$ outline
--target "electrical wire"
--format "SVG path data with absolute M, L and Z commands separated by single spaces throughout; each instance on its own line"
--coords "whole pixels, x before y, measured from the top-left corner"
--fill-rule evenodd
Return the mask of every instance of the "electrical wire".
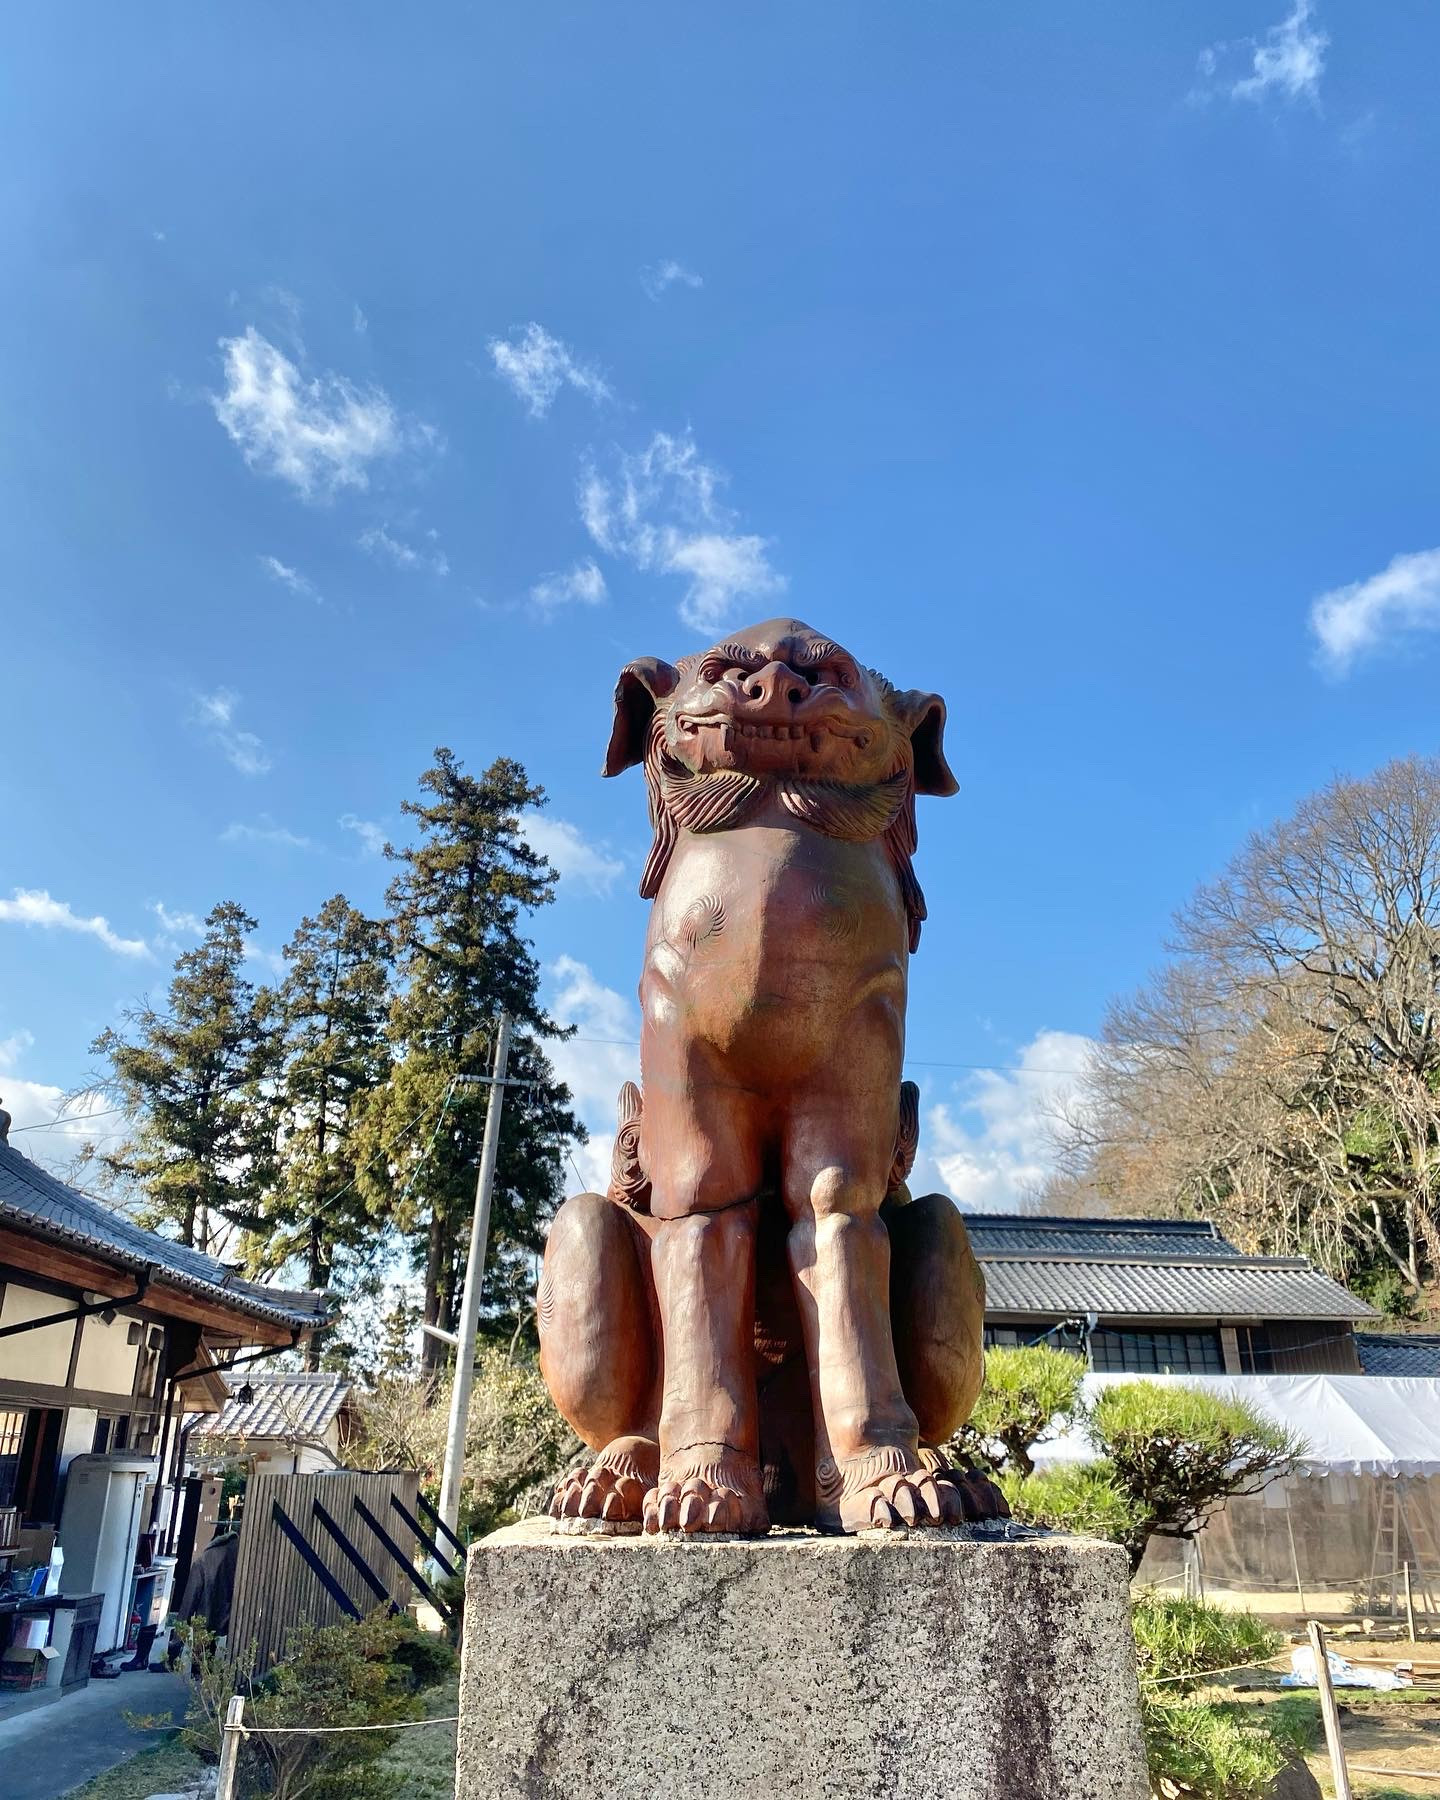
M 997 1065 L 968 1062 L 942 1061 L 905 1057 L 905 1066 L 955 1069 L 984 1072 L 1080 1077 L 1085 1073 L 1082 1069 L 1042 1067 L 1027 1065 Z M 605 1037 L 582 1036 L 578 1034 L 563 1041 L 574 1043 L 606 1045 L 618 1047 L 638 1047 L 640 1041 Z
M 52 1120 L 34 1124 L 11 1127 L 11 1135 L 16 1135 L 22 1132 L 51 1130 L 66 1125 L 87 1124 L 93 1120 L 114 1116 L 125 1111 L 124 1107 L 116 1107 L 86 1114 L 73 1114 L 59 1113 Z

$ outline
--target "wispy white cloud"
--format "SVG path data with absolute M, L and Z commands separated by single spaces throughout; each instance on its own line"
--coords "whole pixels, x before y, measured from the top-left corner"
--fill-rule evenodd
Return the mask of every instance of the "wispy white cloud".
M 247 965 L 265 972 L 273 977 L 282 977 L 287 973 L 288 965 L 284 954 L 280 951 L 269 949 L 259 945 L 252 939 L 245 944 L 244 958 Z
M 249 777 L 267 773 L 273 764 L 261 740 L 255 733 L 238 728 L 234 721 L 240 698 L 232 689 L 220 688 L 209 694 L 199 693 L 194 696 L 191 714 L 192 723 L 199 725 L 237 771 Z
M 571 882 L 603 897 L 611 892 L 616 879 L 624 873 L 624 863 L 605 848 L 593 842 L 575 825 L 542 812 L 531 810 L 520 815 L 523 833 L 535 851 L 547 858 L 559 873 L 563 882 Z
M 1440 629 L 1440 548 L 1397 555 L 1383 571 L 1368 578 L 1321 594 L 1311 605 L 1310 624 L 1319 644 L 1320 661 L 1334 674 L 1343 676 L 1357 659 L 1410 632 Z
M 1085 1069 L 1092 1040 L 1074 1033 L 1042 1029 L 1024 1048 L 1013 1071 L 979 1071 L 957 1087 L 955 1099 L 932 1105 L 926 1111 L 912 1189 L 918 1193 L 936 1184 L 966 1208 L 1021 1211 L 1034 1204 L 1058 1164 L 1054 1121 L 1057 1108 L 1076 1087 Z
M 557 1076 L 570 1088 L 576 1111 L 591 1133 L 589 1143 L 573 1153 L 584 1188 L 604 1193 L 608 1181 L 613 1147 L 616 1099 L 625 1080 L 639 1081 L 639 1018 L 635 1003 L 600 981 L 586 964 L 568 955 L 560 955 L 545 970 L 545 1000 L 557 1022 L 578 1027 L 576 1038 L 546 1046 Z
M 638 453 L 618 452 L 608 473 L 590 459 L 582 473 L 579 496 L 580 517 L 593 540 L 602 551 L 625 557 L 642 571 L 682 576 L 688 582 L 679 608 L 681 619 L 699 631 L 712 632 L 733 618 L 741 603 L 766 602 L 783 592 L 787 583 L 769 562 L 767 539 L 735 530 L 736 518 L 718 499 L 725 476 L 702 458 L 690 432 L 678 436 L 656 431 L 647 447 Z
M 535 418 L 545 417 L 563 387 L 571 387 L 597 404 L 612 398 L 612 389 L 597 369 L 578 360 L 567 345 L 533 321 L 507 338 L 491 338 L 488 347 L 496 373 L 509 385 Z
M 186 910 L 172 911 L 165 906 L 163 902 L 156 901 L 151 903 L 150 910 L 155 914 L 160 926 L 160 943 L 166 948 L 175 948 L 181 941 L 200 938 L 204 931 L 204 921 L 197 915 Z
M 357 301 L 352 307 L 352 327 L 357 336 L 366 336 L 369 330 L 368 319 Z
M 319 847 L 313 839 L 293 832 L 277 823 L 267 814 L 261 814 L 255 823 L 231 822 L 220 834 L 220 842 L 234 845 L 245 844 L 263 845 L 274 848 L 311 851 Z
M 210 397 L 217 418 L 253 470 L 288 481 L 306 501 L 324 498 L 343 488 L 366 488 L 373 463 L 411 449 L 437 444 L 437 433 L 428 425 L 403 418 L 385 392 L 377 386 L 361 386 L 333 371 L 310 377 L 279 348 L 250 325 L 241 335 L 220 341 L 224 359 L 225 391 Z
M 77 933 L 92 936 L 113 953 L 130 958 L 143 959 L 152 956 L 150 947 L 144 939 L 123 937 L 114 931 L 105 917 L 99 914 L 87 916 L 76 913 L 68 902 L 56 900 L 45 889 L 28 889 L 16 887 L 9 899 L 0 899 L 0 922 Z
M 418 546 L 397 537 L 383 524 L 366 529 L 358 539 L 359 546 L 378 559 L 388 561 L 398 568 L 415 572 L 427 572 L 440 577 L 448 575 L 450 566 L 446 554 L 438 546 L 438 533 L 431 529 L 425 533 L 426 544 Z
M 312 582 L 296 568 L 285 563 L 272 555 L 264 554 L 259 559 L 261 565 L 270 578 L 288 589 L 298 597 L 307 599 L 322 605 L 322 598 Z
M 545 575 L 529 589 L 530 603 L 547 617 L 561 607 L 573 603 L 595 605 L 605 601 L 607 589 L 603 574 L 592 558 L 574 564 L 569 571 Z
M 640 280 L 645 292 L 652 301 L 659 301 L 670 287 L 680 285 L 693 289 L 698 289 L 704 286 L 703 277 L 673 259 L 665 259 L 641 269 Z
M 0 1039 L 0 1103 L 12 1115 L 11 1144 L 54 1172 L 63 1174 L 86 1145 L 104 1149 L 122 1140 L 126 1123 L 114 1110 L 114 1103 L 99 1091 L 70 1096 L 58 1085 L 28 1078 L 20 1072 L 28 1065 L 35 1040 L 30 1032 L 21 1029 Z
M 1260 39 L 1248 38 L 1218 42 L 1202 51 L 1198 63 L 1198 80 L 1191 99 L 1206 100 L 1220 93 L 1232 99 L 1262 103 L 1274 97 L 1288 103 L 1304 101 L 1317 106 L 1329 37 L 1314 21 L 1313 0 L 1296 0 L 1291 12 Z
M 387 830 L 382 823 L 365 819 L 352 812 L 348 812 L 340 816 L 338 822 L 341 828 L 354 834 L 358 839 L 365 854 L 373 856 L 382 856 L 388 837 Z

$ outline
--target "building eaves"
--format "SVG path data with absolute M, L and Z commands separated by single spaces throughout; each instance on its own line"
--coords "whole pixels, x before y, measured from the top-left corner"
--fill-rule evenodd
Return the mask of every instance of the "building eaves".
M 0 1141 L 0 1224 L 62 1246 L 80 1249 L 99 1260 L 136 1274 L 153 1269 L 162 1280 L 245 1315 L 298 1329 L 316 1327 L 328 1316 L 325 1295 L 269 1288 L 247 1280 L 216 1259 L 145 1230 L 97 1200 L 74 1189 L 34 1163 L 9 1144 Z

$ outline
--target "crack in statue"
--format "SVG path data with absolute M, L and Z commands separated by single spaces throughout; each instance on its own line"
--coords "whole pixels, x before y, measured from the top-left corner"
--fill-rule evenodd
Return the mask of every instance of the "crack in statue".
M 642 658 L 621 671 L 605 774 L 644 764 L 654 837 L 639 891 L 653 902 L 641 983 L 643 1089 L 622 1088 L 610 1192 L 568 1199 L 550 1231 L 539 1300 L 542 1370 L 558 1407 L 597 1456 L 558 1487 L 551 1510 L 575 1529 L 764 1533 L 772 1521 L 839 1530 L 948 1523 L 1001 1508 L 993 1488 L 945 1466 L 938 1448 L 967 1416 L 980 1386 L 983 1284 L 956 1207 L 941 1194 L 912 1200 L 905 1185 L 918 1139 L 918 1092 L 901 1078 L 908 956 L 917 947 L 926 904 L 913 872 L 916 797 L 957 791 L 943 753 L 944 704 L 936 695 L 897 689 L 799 620 L 774 620 L 676 664 Z

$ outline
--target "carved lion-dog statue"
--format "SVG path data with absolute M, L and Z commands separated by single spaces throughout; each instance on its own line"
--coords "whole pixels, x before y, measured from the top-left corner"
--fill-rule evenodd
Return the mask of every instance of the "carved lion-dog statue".
M 605 775 L 643 764 L 654 836 L 639 892 L 653 902 L 640 984 L 642 1089 L 623 1088 L 610 1192 L 570 1197 L 551 1226 L 538 1299 L 542 1370 L 557 1407 L 596 1456 L 557 1487 L 551 1510 L 571 1529 L 763 1534 L 773 1520 L 839 1531 L 949 1523 L 995 1508 L 946 1467 L 937 1449 L 968 1415 L 981 1381 L 982 1280 L 956 1207 L 942 1194 L 912 1200 L 905 1186 L 918 1136 L 918 1091 L 901 1080 L 908 963 L 926 908 L 913 871 L 916 795 L 951 795 L 958 787 L 943 755 L 944 704 L 935 694 L 898 690 L 834 642 L 797 620 L 773 620 L 675 664 L 641 658 L 621 671 Z

